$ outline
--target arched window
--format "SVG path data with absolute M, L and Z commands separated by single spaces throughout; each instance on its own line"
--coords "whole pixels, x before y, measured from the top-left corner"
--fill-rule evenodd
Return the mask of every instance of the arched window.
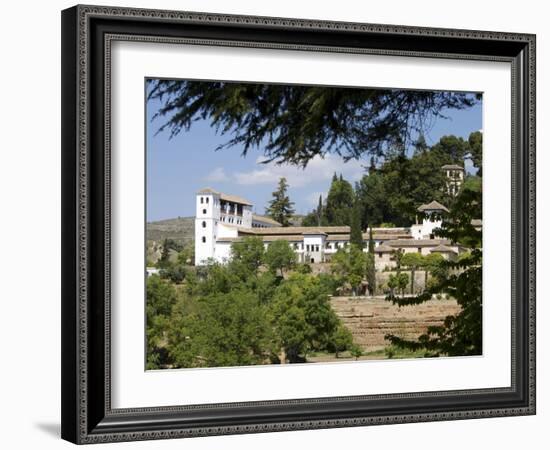
M 204 209 L 202 210 L 203 214 L 206 214 L 208 212 L 206 211 L 208 210 Z
M 200 197 L 200 202 L 201 204 L 204 203 L 204 198 L 202 197 Z
M 203 236 L 202 238 L 202 242 L 205 243 L 206 243 L 206 237 Z
M 205 228 L 206 228 L 206 223 L 204 220 L 202 223 L 202 227 Z
M 207 196 L 206 201 L 207 205 L 209 203 L 209 199 Z

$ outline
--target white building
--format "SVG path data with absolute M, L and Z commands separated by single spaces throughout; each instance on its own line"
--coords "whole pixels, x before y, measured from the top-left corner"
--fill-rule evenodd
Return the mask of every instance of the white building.
M 309 227 L 283 227 L 277 222 L 269 218 L 253 214 L 251 202 L 238 196 L 221 193 L 210 188 L 199 190 L 196 196 L 195 246 L 195 260 L 197 265 L 204 265 L 210 261 L 225 262 L 231 258 L 231 245 L 249 236 L 261 237 L 266 250 L 272 241 L 286 240 L 296 252 L 300 262 L 317 263 L 329 261 L 333 254 L 349 245 L 350 239 L 350 226 Z M 439 246 L 439 251 L 449 251 L 458 253 L 458 247 L 450 245 L 449 241 L 438 239 L 434 235 L 434 229 L 441 226 L 441 215 L 448 212 L 447 208 L 434 201 L 417 209 L 425 215 L 422 223 L 414 225 L 410 228 L 372 228 L 377 257 L 377 265 L 382 266 L 390 265 L 391 253 L 397 249 L 408 251 L 417 251 L 426 255 Z M 370 233 L 364 232 L 363 236 L 366 252 Z
M 267 217 L 257 216 L 252 213 L 252 204 L 245 199 L 234 195 L 228 195 L 206 187 L 196 194 L 195 233 L 195 259 L 197 265 L 202 265 L 212 258 L 218 261 L 222 261 L 230 256 L 229 251 L 225 246 L 220 244 L 224 238 L 237 237 L 239 229 L 244 230 L 262 229 L 281 225 L 277 222 Z
M 435 200 L 427 204 L 421 205 L 417 210 L 424 215 L 421 224 L 418 223 L 418 215 L 417 217 L 416 224 L 411 226 L 411 233 L 414 239 L 432 239 L 436 238 L 434 230 L 442 225 L 442 216 L 450 211 L 447 208 Z
M 458 195 L 464 181 L 464 167 L 454 164 L 446 165 L 441 167 L 441 170 L 444 171 L 446 178 L 446 183 L 447 193 L 452 196 Z

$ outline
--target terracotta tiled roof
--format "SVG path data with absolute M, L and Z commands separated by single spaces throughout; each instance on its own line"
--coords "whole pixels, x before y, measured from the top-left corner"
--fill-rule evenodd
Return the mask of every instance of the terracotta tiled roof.
M 433 211 L 437 211 L 437 210 L 441 211 L 450 212 L 449 211 L 445 206 L 434 200 L 434 201 L 431 202 L 427 204 L 421 205 L 418 209 L 420 212 L 432 210 Z
M 303 242 L 303 235 L 277 235 L 275 236 L 253 236 L 256 237 L 261 238 L 263 242 L 271 242 L 279 240 L 294 242 Z M 221 237 L 216 240 L 216 242 L 239 242 L 244 240 L 248 236 L 240 236 L 238 237 Z
M 252 220 L 254 221 L 271 224 L 275 226 L 281 226 L 281 223 L 278 222 L 269 217 L 260 215 L 253 214 L 252 216 Z
M 315 232 L 318 234 L 324 233 L 328 235 L 333 234 L 350 234 L 350 227 L 346 226 L 328 226 L 326 227 L 280 227 L 258 228 L 239 229 L 243 234 L 266 235 L 277 235 L 300 234 Z
M 461 166 L 454 164 L 447 164 L 449 165 L 444 165 L 440 168 L 443 170 L 463 170 L 465 169 Z
M 243 204 L 243 205 L 252 206 L 253 204 L 249 201 L 239 196 L 234 195 L 230 194 L 226 194 L 215 190 L 211 188 L 203 188 L 196 193 L 201 194 L 211 194 L 218 195 L 220 198 L 222 200 L 234 203 Z
M 401 232 L 397 233 L 373 233 L 373 240 L 384 241 L 382 240 L 404 239 L 412 239 L 412 235 L 410 233 L 406 232 Z M 363 240 L 368 241 L 369 239 L 369 233 L 364 233 L 362 234 Z
M 430 250 L 430 252 L 445 253 L 457 253 L 457 251 L 452 248 L 445 245 L 438 245 L 438 246 Z
M 384 244 L 382 244 L 378 246 L 374 249 L 375 254 L 376 253 L 390 253 L 394 251 L 396 249 Z
M 386 245 L 394 248 L 405 247 L 435 247 L 439 245 L 449 245 L 451 242 L 447 239 L 397 239 L 395 240 L 389 240 L 384 243 Z
M 350 239 L 350 235 L 348 234 L 334 234 L 326 236 L 328 237 L 325 239 L 330 242 L 339 241 L 349 241 Z

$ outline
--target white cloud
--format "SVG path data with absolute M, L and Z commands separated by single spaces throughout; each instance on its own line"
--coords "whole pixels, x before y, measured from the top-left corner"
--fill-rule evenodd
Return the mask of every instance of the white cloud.
M 230 180 L 229 176 L 225 173 L 224 168 L 220 167 L 218 167 L 211 172 L 205 177 L 204 178 L 205 181 L 212 182 L 225 182 L 230 181 Z
M 302 187 L 315 182 L 330 180 L 335 172 L 338 174 L 342 174 L 345 179 L 352 182 L 358 180 L 364 171 L 361 161 L 353 160 L 346 162 L 340 157 L 336 155 L 328 155 L 323 158 L 319 156 L 314 157 L 309 163 L 305 169 L 290 165 L 282 165 L 270 164 L 264 165 L 260 164 L 261 158 L 258 158 L 257 162 L 259 168 L 248 172 L 237 172 L 235 175 L 235 180 L 238 184 L 244 185 L 275 184 L 281 177 L 285 177 L 292 188 Z

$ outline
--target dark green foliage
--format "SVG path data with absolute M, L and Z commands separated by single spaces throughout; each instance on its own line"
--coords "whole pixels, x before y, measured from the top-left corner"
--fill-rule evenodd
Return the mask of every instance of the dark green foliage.
M 362 356 L 364 352 L 360 346 L 356 344 L 352 344 L 350 348 L 350 352 L 353 357 L 354 357 L 356 361 Z
M 331 295 L 335 295 L 338 288 L 342 285 L 339 279 L 330 274 L 321 273 L 316 276 L 324 291 L 329 293 Z
M 177 259 L 177 263 L 181 266 L 187 265 L 192 267 L 195 263 L 195 250 L 194 243 L 192 242 L 183 247 L 181 251 L 178 254 Z
M 279 269 L 281 277 L 284 276 L 284 271 L 293 268 L 296 264 L 297 260 L 297 256 L 296 254 L 287 241 L 279 240 L 269 243 L 268 249 L 266 250 L 264 259 L 267 267 L 274 273 Z
M 409 282 L 409 277 L 406 273 L 398 272 L 398 273 L 390 275 L 387 284 L 390 291 L 390 296 L 393 298 L 395 294 L 393 293 L 396 291 L 400 291 L 404 297 L 404 292 Z
M 190 314 L 185 312 L 172 317 L 171 332 L 169 336 L 170 346 L 170 356 L 177 367 L 210 367 L 263 364 L 269 359 L 271 337 L 266 314 L 266 307 L 261 305 L 254 293 L 246 290 L 234 289 L 227 293 L 217 292 L 198 299 L 196 303 L 196 311 Z
M 310 265 L 300 264 L 300 273 L 293 273 L 287 281 L 279 275 L 294 266 L 296 256 L 286 241 L 273 242 L 266 252 L 260 238 L 247 238 L 233 244 L 232 260 L 224 265 L 214 263 L 200 268 L 186 268 L 186 277 L 177 290 L 170 281 L 153 276 L 148 279 L 147 306 L 147 369 L 155 369 L 169 367 L 213 367 L 264 364 L 281 362 L 282 356 L 289 362 L 303 362 L 310 351 L 333 351 L 336 339 L 342 336 L 334 334 L 341 323 L 329 305 L 329 296 L 336 289 L 337 283 L 331 275 L 311 275 Z
M 423 134 L 421 134 L 417 140 L 413 143 L 414 153 L 415 155 L 420 153 L 424 153 L 428 151 L 429 147 Z
M 339 325 L 336 329 L 332 336 L 330 340 L 329 349 L 335 353 L 335 357 L 338 358 L 340 353 L 345 351 L 351 349 L 353 342 L 353 337 L 350 331 L 343 325 Z
M 289 362 L 304 362 L 306 354 L 312 351 L 327 350 L 332 344 L 332 338 L 339 324 L 339 319 L 331 308 L 328 297 L 329 293 L 317 277 L 309 275 L 294 274 L 287 280 L 281 284 L 274 295 L 271 312 L 272 321 L 280 346 L 283 350 Z
M 269 203 L 269 205 L 266 209 L 266 214 L 278 222 L 284 227 L 290 226 L 291 222 L 290 221 L 294 213 L 293 202 L 291 202 L 287 194 L 288 184 L 285 177 L 279 179 L 278 189 L 272 193 L 273 198 Z
M 482 268 L 481 231 L 477 231 L 471 224 L 472 219 L 481 217 L 482 205 L 481 190 L 463 188 L 450 212 L 444 219 L 438 234 L 471 249 L 455 262 L 447 261 L 432 261 L 431 264 L 436 266 L 433 271 L 434 275 L 425 291 L 418 296 L 404 299 L 389 296 L 388 299 L 400 305 L 418 304 L 431 299 L 433 295 L 444 294 L 456 299 L 462 310 L 457 314 L 446 318 L 443 325 L 429 327 L 427 333 L 419 337 L 418 341 L 410 341 L 393 335 L 387 336 L 392 343 L 402 348 L 413 350 L 425 349 L 430 355 L 478 355 L 482 353 Z
M 470 149 L 468 142 L 463 139 L 463 138 L 452 135 L 448 135 L 440 138 L 439 142 L 434 145 L 431 150 L 439 154 L 440 157 L 444 159 L 446 163 L 450 164 L 464 161 L 464 159 L 468 156 Z
M 327 222 L 324 213 L 324 207 L 321 194 L 319 197 L 319 202 L 317 208 L 306 215 L 302 221 L 302 226 L 308 226 L 312 227 L 317 226 L 326 226 Z
M 321 205 L 304 217 L 303 226 L 348 225 L 352 227 L 352 234 L 357 245 L 362 245 L 358 238 L 356 214 L 360 217 L 360 229 L 365 230 L 369 224 L 379 226 L 387 225 L 396 226 L 409 226 L 416 222 L 418 215 L 417 207 L 435 200 L 450 207 L 455 198 L 448 195 L 446 173 L 441 169 L 444 164 L 458 164 L 464 166 L 465 160 L 475 153 L 468 141 L 456 136 L 444 136 L 431 148 L 422 140 L 417 141 L 414 153 L 410 158 L 402 151 L 395 151 L 377 168 L 372 161 L 367 173 L 356 183 L 355 189 L 341 176 L 334 174 L 325 205 Z M 470 134 L 472 143 L 481 149 L 480 132 Z M 465 182 L 472 178 L 477 177 L 468 176 Z
M 374 252 L 375 244 L 373 237 L 372 228 L 369 228 L 369 234 L 368 249 L 366 267 L 366 277 L 368 285 L 369 293 L 371 295 L 375 295 L 376 291 L 376 275 L 375 260 L 375 256 Z
M 178 284 L 183 282 L 185 278 L 186 274 L 186 270 L 184 266 L 177 264 L 165 264 L 165 268 L 161 269 L 159 274 L 162 279 L 168 279 L 174 283 Z
M 171 257 L 173 253 L 180 252 L 183 248 L 183 246 L 174 240 L 169 238 L 163 240 L 161 257 L 157 264 L 157 266 L 161 268 L 169 266 L 173 262 Z
M 297 273 L 304 274 L 308 274 L 312 273 L 312 269 L 310 264 L 306 263 L 301 263 L 303 264 L 298 264 L 295 269 Z
M 410 293 L 414 295 L 414 287 L 415 275 L 416 271 L 425 265 L 425 258 L 419 253 L 405 253 L 401 259 L 401 266 L 407 268 L 411 270 L 411 284 Z
M 357 294 L 366 272 L 367 262 L 367 255 L 363 252 L 362 248 L 355 245 L 350 245 L 349 249 L 339 249 L 333 256 L 331 260 L 331 270 L 339 278 L 341 286 L 342 285 L 350 284 L 355 296 Z
M 173 286 L 169 283 L 161 279 L 157 275 L 153 275 L 147 279 L 146 314 L 147 321 L 146 328 L 147 354 L 147 369 L 159 369 L 168 362 L 166 353 L 163 349 L 163 345 L 165 338 L 165 334 L 169 327 L 172 309 L 177 299 L 176 292 Z
M 475 104 L 479 98 L 470 94 L 449 92 L 375 89 L 318 86 L 274 85 L 247 83 L 170 80 L 149 80 L 147 88 L 148 97 L 161 100 L 162 106 L 156 116 L 166 118 L 159 130 L 168 129 L 174 135 L 181 131 L 190 129 L 196 119 L 209 119 L 220 133 L 233 136 L 221 147 L 240 146 L 244 155 L 252 148 L 262 148 L 267 161 L 285 162 L 304 166 L 316 155 L 323 155 L 331 152 L 341 154 L 345 158 L 358 158 L 365 154 L 383 155 L 388 149 L 407 142 L 413 132 L 421 132 L 427 122 L 435 117 L 444 117 L 442 113 L 445 109 L 465 109 Z
M 231 253 L 232 257 L 231 262 L 232 266 L 246 277 L 250 274 L 256 274 L 259 268 L 264 263 L 264 245 L 261 237 L 245 237 L 242 241 L 233 243 L 231 247 Z
M 456 136 L 444 136 L 431 148 L 427 147 L 425 141 L 417 141 L 414 153 L 410 158 L 400 152 L 388 159 L 378 168 L 372 166 L 357 184 L 356 191 L 362 205 L 362 226 L 366 227 L 368 223 L 380 225 L 384 222 L 390 222 L 397 226 L 409 226 L 415 222 L 418 206 L 436 200 L 449 207 L 454 199 L 447 194 L 445 173 L 440 168 L 446 164 L 458 164 L 464 166 L 465 160 L 470 159 L 475 160 L 476 167 L 481 167 L 481 133 L 477 132 L 471 134 L 468 141 Z
M 355 245 L 360 248 L 363 248 L 363 238 L 362 227 L 361 222 L 362 210 L 360 202 L 356 199 L 354 203 L 353 209 L 351 210 L 350 231 L 350 244 Z
M 370 170 L 368 174 L 364 175 L 360 181 L 356 184 L 356 194 L 360 200 L 363 212 L 362 217 L 362 226 L 366 227 L 368 224 L 379 225 L 385 221 L 394 217 L 389 208 L 389 202 L 387 201 L 386 186 L 384 175 L 381 172 Z
M 474 166 L 474 167 L 478 169 L 477 176 L 482 177 L 482 134 L 479 130 L 478 132 L 471 133 L 468 140 L 469 148 L 469 156 Z
M 350 225 L 351 214 L 354 204 L 354 193 L 352 185 L 341 176 L 337 177 L 335 173 L 328 193 L 324 212 L 324 216 L 326 220 L 326 223 L 332 226 L 339 226 Z

